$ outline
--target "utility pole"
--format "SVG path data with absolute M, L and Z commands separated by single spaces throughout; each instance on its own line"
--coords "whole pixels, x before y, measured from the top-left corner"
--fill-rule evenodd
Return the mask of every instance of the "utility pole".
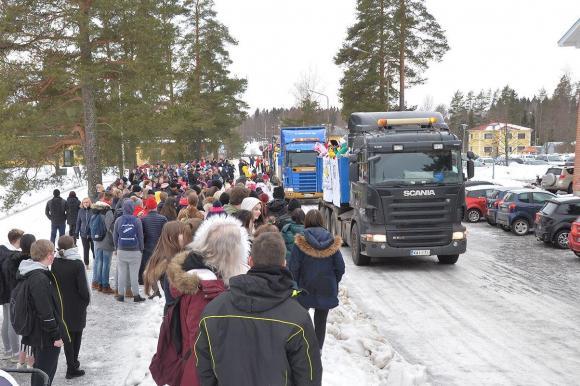
M 466 153 L 466 129 L 468 125 L 466 124 L 461 124 L 463 130 L 463 134 L 462 141 L 463 139 L 462 146 L 462 152 L 465 153 Z

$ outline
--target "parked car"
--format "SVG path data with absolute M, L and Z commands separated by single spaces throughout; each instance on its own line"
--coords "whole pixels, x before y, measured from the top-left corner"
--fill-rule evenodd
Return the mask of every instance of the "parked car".
M 491 182 L 487 181 L 475 181 L 471 180 L 465 182 L 465 186 L 466 188 L 469 187 L 487 185 L 495 185 Z
M 498 187 L 495 185 L 480 185 L 466 188 L 466 201 L 465 220 L 474 223 L 476 223 L 486 216 L 487 210 L 487 195 Z
M 496 217 L 496 224 L 506 231 L 512 230 L 513 233 L 519 236 L 525 235 L 531 230 L 534 223 L 536 213 L 543 207 L 547 200 L 557 197 L 550 192 L 532 189 L 520 189 L 508 192 L 504 197 L 503 201 L 499 206 Z
M 568 249 L 568 237 L 573 223 L 580 214 L 580 197 L 567 196 L 565 197 L 559 197 L 548 200 L 543 208 L 536 214 L 535 223 L 535 234 L 538 239 L 546 243 L 551 243 L 558 248 L 563 249 Z
M 477 158 L 486 165 L 493 165 L 495 162 L 493 158 L 489 157 L 479 157 L 481 158 Z
M 541 183 L 541 187 L 546 190 L 555 193 L 560 190 L 565 191 L 570 194 L 573 192 L 573 181 L 574 167 L 560 166 L 562 167 L 550 167 L 542 178 Z
M 568 236 L 568 245 L 571 250 L 576 254 L 576 256 L 580 257 L 580 217 L 579 217 L 572 223 L 570 232 Z
M 565 160 L 564 156 L 557 154 L 549 154 L 547 157 L 548 164 L 549 163 L 555 165 L 560 165 L 564 163 L 565 161 Z
M 498 209 L 505 195 L 509 192 L 513 190 L 521 189 L 521 187 L 497 187 L 489 193 L 487 197 L 487 207 L 486 220 L 491 226 L 496 226 L 496 217 Z
M 549 165 L 549 163 L 547 161 L 538 159 L 528 159 L 524 161 L 524 164 L 529 165 Z
M 573 167 L 575 164 L 575 156 L 573 155 L 568 157 L 565 160 L 565 166 L 569 166 Z

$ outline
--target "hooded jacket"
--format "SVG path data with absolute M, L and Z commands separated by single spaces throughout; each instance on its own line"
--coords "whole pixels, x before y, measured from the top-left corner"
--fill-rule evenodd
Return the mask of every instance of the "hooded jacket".
M 118 246 L 119 230 L 120 224 L 124 221 L 127 216 L 133 217 L 135 221 L 136 232 L 138 244 L 136 248 L 132 249 L 134 251 L 144 251 L 144 242 L 143 229 L 142 225 L 141 220 L 133 215 L 134 205 L 131 200 L 126 200 L 123 204 L 123 215 L 116 220 L 114 224 L 113 235 L 113 241 L 115 248 Z
M 40 263 L 29 260 L 23 260 L 20 264 L 17 275 L 17 281 L 28 280 L 32 307 L 34 313 L 33 322 L 33 328 L 30 335 L 22 337 L 22 343 L 30 346 L 36 348 L 52 347 L 54 342 L 68 335 L 62 334 L 62 330 L 67 330 L 62 318 L 62 307 L 59 299 L 57 283 L 48 268 Z
M 86 325 L 87 308 L 90 301 L 90 296 L 84 263 L 78 252 L 77 247 L 63 251 L 63 255 L 56 258 L 51 266 L 51 270 L 59 284 L 62 297 L 64 319 L 70 331 L 82 331 Z
M 225 285 L 209 268 L 205 266 L 200 255 L 190 251 L 184 251 L 175 256 L 168 265 L 167 274 L 170 286 L 171 295 L 179 301 L 179 312 L 182 336 L 181 353 L 184 357 L 188 350 L 192 349 L 199 330 L 199 323 L 203 310 L 208 303 L 225 290 Z M 199 383 L 193 355 L 189 355 L 181 381 L 181 385 L 195 386 Z
M 102 241 L 93 241 L 95 249 L 100 249 L 111 252 L 114 250 L 113 237 L 112 232 L 112 228 L 114 221 L 115 217 L 110 205 L 102 201 L 98 201 L 91 206 L 92 211 L 92 215 L 104 215 L 104 223 L 108 231 L 105 237 Z
M 230 279 L 230 289 L 213 300 L 204 310 L 200 324 L 200 332 L 195 345 L 196 364 L 201 385 L 218 385 L 222 386 L 289 385 L 321 385 L 322 369 L 320 353 L 309 314 L 292 296 L 295 290 L 294 283 L 288 269 L 277 267 L 254 267 L 246 274 L 236 276 Z
M 289 268 L 299 287 L 304 289 L 305 293 L 297 299 L 305 308 L 330 309 L 338 306 L 338 285 L 345 271 L 345 265 L 340 250 L 343 240 L 330 234 L 326 229 L 319 227 L 306 228 L 303 235 L 296 235 L 295 242 L 289 261 Z

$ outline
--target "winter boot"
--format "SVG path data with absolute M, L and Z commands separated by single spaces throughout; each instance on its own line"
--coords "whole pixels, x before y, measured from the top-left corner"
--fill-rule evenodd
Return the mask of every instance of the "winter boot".
M 124 302 L 124 296 L 117 295 L 116 297 L 115 295 L 115 299 L 120 302 Z
M 125 297 L 131 298 L 134 297 L 134 294 L 133 294 L 131 289 L 126 289 L 125 293 Z
M 114 291 L 108 286 L 103 286 L 102 291 L 103 294 L 107 294 L 107 295 L 115 293 L 115 291 Z
M 103 286 L 99 284 L 98 289 L 96 289 L 100 292 L 104 291 L 103 290 Z
M 135 301 L 133 302 L 142 302 L 146 300 L 146 299 L 140 296 L 141 295 L 136 295 L 133 300 Z
M 96 282 L 92 282 L 92 289 L 94 289 L 98 290 L 99 286 L 100 285 Z
M 68 379 L 70 379 L 80 377 L 85 375 L 85 371 L 84 370 L 76 369 L 74 370 L 67 370 L 65 378 Z

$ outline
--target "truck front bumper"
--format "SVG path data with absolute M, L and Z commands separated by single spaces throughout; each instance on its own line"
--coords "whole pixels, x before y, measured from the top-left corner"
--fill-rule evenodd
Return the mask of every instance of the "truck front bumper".
M 286 199 L 313 199 L 322 198 L 324 194 L 317 192 L 306 193 L 291 191 L 285 191 L 285 195 Z
M 361 241 L 361 251 L 364 255 L 375 258 L 388 257 L 400 257 L 423 256 L 446 255 L 456 255 L 466 253 L 467 240 L 465 238 L 461 240 L 454 240 L 450 243 L 444 246 L 428 247 L 399 248 L 389 246 L 388 243 L 382 243 Z

